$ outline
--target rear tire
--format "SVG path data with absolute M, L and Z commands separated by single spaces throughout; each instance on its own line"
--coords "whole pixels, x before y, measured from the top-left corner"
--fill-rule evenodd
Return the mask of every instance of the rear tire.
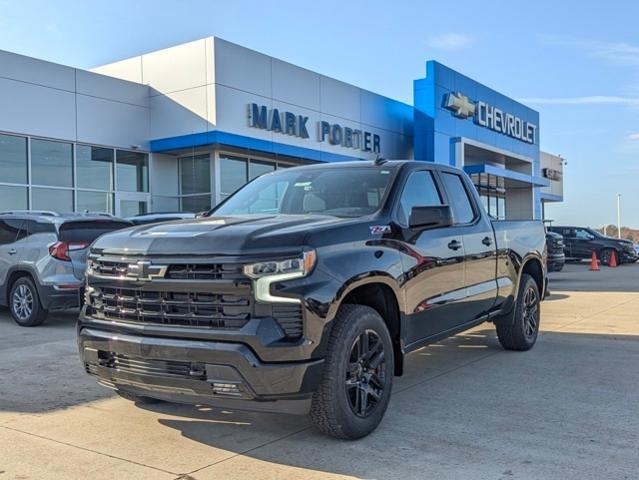
M 508 350 L 523 351 L 528 350 L 533 347 L 536 342 L 538 335 L 540 320 L 540 294 L 537 284 L 533 278 L 527 274 L 523 274 L 520 283 L 518 291 L 517 301 L 512 313 L 499 318 L 495 320 L 498 339 L 503 347 Z
M 336 317 L 331 333 L 321 381 L 318 390 L 313 394 L 310 417 L 315 426 L 323 433 L 336 438 L 352 440 L 363 437 L 371 433 L 381 422 L 390 400 L 394 370 L 393 346 L 390 335 L 384 321 L 377 311 L 367 306 L 346 304 L 341 307 Z
M 117 390 L 117 394 L 121 397 L 125 399 L 136 403 L 143 404 L 155 404 L 160 403 L 163 401 L 158 399 L 150 397 L 137 395 L 127 392 Z
M 32 327 L 41 325 L 47 319 L 48 311 L 42 307 L 39 297 L 38 292 L 32 280 L 28 277 L 19 277 L 13 284 L 10 291 L 9 300 L 9 308 L 14 321 L 19 325 L 25 327 Z

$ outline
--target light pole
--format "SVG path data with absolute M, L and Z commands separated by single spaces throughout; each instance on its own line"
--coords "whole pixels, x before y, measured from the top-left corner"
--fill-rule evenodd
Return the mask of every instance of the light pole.
M 621 221 L 620 206 L 620 202 L 621 194 L 617 192 L 617 222 L 618 234 L 618 238 L 621 239 Z

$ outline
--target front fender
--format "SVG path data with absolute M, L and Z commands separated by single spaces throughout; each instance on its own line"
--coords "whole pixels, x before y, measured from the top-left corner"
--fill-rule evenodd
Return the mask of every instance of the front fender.
M 392 247 L 370 242 L 353 242 L 353 243 L 334 245 L 318 249 L 317 264 L 309 277 L 284 282 L 274 286 L 277 294 L 299 298 L 304 305 L 305 315 L 305 336 L 313 345 L 313 358 L 323 357 L 333 321 L 341 305 L 348 294 L 360 286 L 375 283 L 387 285 L 395 294 L 400 310 L 404 310 L 404 300 L 399 284 L 402 274 L 402 268 L 399 253 Z

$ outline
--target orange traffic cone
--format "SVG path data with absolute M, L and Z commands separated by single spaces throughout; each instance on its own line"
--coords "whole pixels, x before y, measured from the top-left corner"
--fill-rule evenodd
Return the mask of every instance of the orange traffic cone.
M 617 267 L 617 263 L 616 252 L 617 251 L 613 250 L 612 251 L 610 259 L 609 264 L 608 266 L 613 268 L 616 267 Z
M 597 257 L 595 251 L 593 251 L 592 254 L 591 260 L 591 264 L 590 271 L 598 271 L 600 270 Z

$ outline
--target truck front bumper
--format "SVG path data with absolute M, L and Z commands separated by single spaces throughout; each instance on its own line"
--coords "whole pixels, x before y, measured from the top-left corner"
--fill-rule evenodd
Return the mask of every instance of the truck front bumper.
M 222 408 L 301 414 L 308 413 L 311 395 L 319 383 L 324 360 L 283 363 L 262 363 L 247 345 L 239 343 L 154 337 L 110 332 L 88 327 L 80 327 L 78 341 L 81 358 L 87 373 L 98 377 L 98 382 L 105 386 L 137 395 L 147 396 L 173 402 L 210 405 Z

